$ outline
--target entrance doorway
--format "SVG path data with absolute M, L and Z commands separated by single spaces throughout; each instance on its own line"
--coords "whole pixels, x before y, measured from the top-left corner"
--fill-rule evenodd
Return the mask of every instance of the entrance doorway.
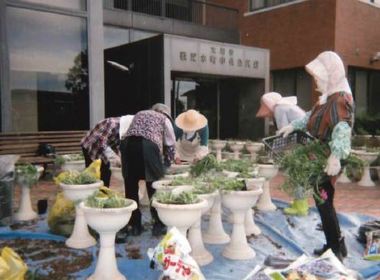
M 262 136 L 263 126 L 263 122 L 255 118 L 255 114 L 258 109 L 260 96 L 264 90 L 264 81 L 259 79 L 247 79 L 212 76 L 200 76 L 193 73 L 184 73 L 172 72 L 172 89 L 171 94 L 173 116 L 176 117 L 181 113 L 189 109 L 193 109 L 197 110 L 204 115 L 208 120 L 210 139 L 256 139 Z

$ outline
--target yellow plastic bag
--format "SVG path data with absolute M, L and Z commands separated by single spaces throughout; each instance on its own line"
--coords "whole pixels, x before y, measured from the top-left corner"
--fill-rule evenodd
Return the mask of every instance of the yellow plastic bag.
M 101 161 L 102 160 L 98 159 L 94 161 L 82 172 L 86 172 L 95 175 L 95 177 L 99 180 L 101 176 L 101 170 L 100 172 L 101 165 Z
M 1 259 L 5 262 L 8 267 L 8 269 L 0 275 L 0 279 L 15 280 L 23 280 L 24 276 L 28 269 L 27 265 L 26 265 L 17 253 L 10 248 L 5 246 L 2 250 L 1 255 Z
M 65 236 L 69 236 L 73 229 L 75 218 L 75 207 L 73 202 L 65 198 L 62 192 L 57 194 L 56 199 L 48 214 L 48 220 L 47 218 L 49 228 L 52 233 Z

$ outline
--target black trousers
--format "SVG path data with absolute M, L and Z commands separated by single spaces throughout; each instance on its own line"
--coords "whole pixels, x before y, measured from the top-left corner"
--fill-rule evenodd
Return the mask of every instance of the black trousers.
M 139 209 L 139 201 L 138 192 L 139 188 L 138 184 L 139 180 L 146 180 L 145 171 L 144 155 L 143 146 L 143 139 L 140 137 L 129 137 L 122 140 L 120 146 L 121 157 L 122 165 L 122 171 L 124 179 L 125 188 L 125 192 L 126 198 L 132 199 L 137 202 L 138 208 L 132 212 L 131 218 L 128 225 L 140 227 L 142 223 L 141 222 L 141 212 Z M 146 185 L 149 199 L 151 199 L 155 192 L 155 189 L 152 188 L 152 181 L 146 181 Z M 158 216 L 156 209 L 154 207 L 150 207 L 151 215 L 154 223 L 161 223 Z
M 333 203 L 335 190 L 333 185 L 331 183 L 329 179 L 326 183 L 319 185 L 319 192 L 324 190 L 327 194 L 327 199 L 321 204 L 314 198 L 321 220 L 322 224 L 322 228 L 325 235 L 326 241 L 326 245 L 333 250 L 339 250 L 339 243 L 341 236 L 341 232 L 335 209 Z
M 110 163 L 105 163 L 102 159 L 101 164 L 100 170 L 101 174 L 101 179 L 104 183 L 104 186 L 109 187 L 110 183 L 111 176 Z M 84 148 L 82 146 L 82 151 L 84 156 L 85 162 L 85 166 L 88 167 L 93 161 L 90 157 L 88 151 Z

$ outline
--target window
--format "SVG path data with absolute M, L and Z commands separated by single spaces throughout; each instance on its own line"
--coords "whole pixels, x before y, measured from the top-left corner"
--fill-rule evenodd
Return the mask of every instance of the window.
M 254 11 L 258 10 L 275 6 L 287 3 L 297 1 L 295 0 L 250 0 L 249 3 L 249 7 L 250 11 Z
M 12 126 L 14 131 L 64 130 L 87 129 L 89 124 L 88 73 L 87 62 L 87 40 L 86 19 L 82 18 L 44 12 L 8 7 L 7 12 L 7 34 L 9 46 L 10 62 L 10 84 L 12 109 Z

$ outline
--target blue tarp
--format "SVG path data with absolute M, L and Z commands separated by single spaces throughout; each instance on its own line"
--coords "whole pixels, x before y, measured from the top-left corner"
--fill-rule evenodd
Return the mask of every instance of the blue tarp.
M 242 279 L 257 265 L 262 265 L 265 259 L 269 255 L 295 259 L 302 254 L 311 255 L 313 250 L 322 246 L 324 242 L 323 232 L 317 230 L 317 225 L 320 221 L 316 208 L 311 208 L 310 214 L 305 217 L 285 216 L 280 209 L 288 206 L 285 202 L 275 200 L 278 210 L 271 212 L 260 212 L 255 214 L 255 220 L 263 233 L 257 237 L 248 239 L 250 244 L 257 254 L 254 259 L 246 261 L 233 261 L 225 258 L 221 255 L 224 245 L 210 245 L 206 244 L 206 248 L 213 254 L 214 260 L 210 265 L 200 267 L 207 280 Z M 150 231 L 145 231 L 140 237 L 131 237 L 126 244 L 118 244 L 116 250 L 118 256 L 118 268 L 129 279 L 137 280 L 148 279 L 158 279 L 160 272 L 149 269 L 149 261 L 146 252 L 149 247 L 154 247 L 160 240 L 152 237 Z M 364 279 L 376 280 L 380 273 L 380 262 L 366 261 L 362 258 L 364 248 L 356 239 L 359 226 L 364 223 L 375 219 L 375 217 L 356 214 L 338 214 L 339 221 L 346 240 L 349 254 L 344 261 L 344 265 L 349 268 L 360 272 Z M 45 219 L 41 219 L 36 226 L 30 227 L 30 231 L 11 231 L 8 227 L 0 228 L 0 239 L 7 238 L 24 238 L 47 239 L 59 241 L 65 239 L 55 235 L 49 234 Z M 94 261 L 91 266 L 73 275 L 77 279 L 85 279 L 95 270 L 97 247 L 87 249 L 94 257 Z M 136 260 L 128 259 L 126 247 L 139 247 L 143 259 Z M 227 215 L 223 215 L 224 226 L 227 233 L 231 233 L 232 227 L 227 221 Z M 144 219 L 149 220 L 148 211 L 144 211 Z M 207 221 L 203 220 L 202 227 L 207 227 Z

